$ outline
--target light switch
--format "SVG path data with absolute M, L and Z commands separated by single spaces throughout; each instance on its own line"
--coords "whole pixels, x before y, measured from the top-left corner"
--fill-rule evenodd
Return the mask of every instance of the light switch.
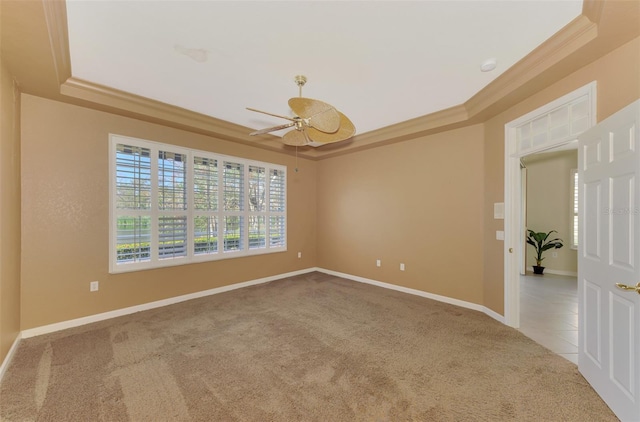
M 494 203 L 494 219 L 504 219 L 504 203 Z
M 498 230 L 497 232 L 496 230 L 496 240 L 504 240 L 504 231 L 502 231 Z

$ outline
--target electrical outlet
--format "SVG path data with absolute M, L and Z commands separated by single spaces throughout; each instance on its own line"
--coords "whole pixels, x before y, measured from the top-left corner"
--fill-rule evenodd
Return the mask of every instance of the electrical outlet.
M 379 259 L 377 260 L 376 261 L 376 265 L 377 267 L 381 267 L 381 260 Z
M 90 282 L 90 291 L 93 292 L 98 291 L 99 289 L 99 282 L 97 281 L 94 281 Z
M 302 252 L 298 252 L 298 258 L 301 258 L 302 256 Z
M 556 258 L 558 257 L 558 253 L 556 252 L 552 252 L 552 258 Z
M 400 271 L 405 271 L 405 265 L 404 263 L 400 263 Z

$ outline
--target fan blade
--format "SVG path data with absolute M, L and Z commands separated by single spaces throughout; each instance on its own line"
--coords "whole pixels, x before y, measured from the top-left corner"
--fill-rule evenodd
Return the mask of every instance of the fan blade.
M 294 112 L 298 116 L 309 120 L 310 126 L 320 131 L 328 133 L 332 133 L 337 131 L 340 125 L 340 117 L 336 109 L 332 106 L 321 101 L 308 98 L 299 97 L 289 99 L 288 104 Z
M 273 127 L 255 131 L 250 133 L 251 136 L 256 135 L 258 135 L 271 132 L 280 130 L 291 127 L 296 125 L 296 122 L 291 122 L 293 123 L 289 123 Z
M 335 108 L 331 108 L 331 109 L 321 112 L 309 118 L 309 126 L 323 132 L 328 133 L 335 133 L 339 129 L 340 125 L 340 117 L 338 112 Z
M 252 108 L 247 107 L 246 109 L 250 111 L 252 111 L 268 115 L 281 118 L 292 121 L 295 121 L 294 118 L 286 116 L 276 114 L 267 112 Z
M 342 141 L 351 138 L 355 133 L 355 127 L 351 121 L 342 113 L 338 112 L 341 121 L 340 126 L 336 133 L 329 134 L 312 128 L 307 128 L 307 134 L 311 141 L 319 143 L 330 143 Z
M 309 141 L 304 131 L 299 130 L 295 129 L 288 132 L 282 137 L 282 141 L 285 145 L 296 146 L 302 146 L 307 145 Z

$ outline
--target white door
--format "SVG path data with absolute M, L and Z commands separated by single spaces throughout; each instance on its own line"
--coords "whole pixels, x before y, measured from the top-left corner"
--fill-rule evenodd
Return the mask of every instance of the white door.
M 578 292 L 579 296 L 579 370 L 621 421 L 640 421 L 640 293 L 640 257 L 640 99 L 579 136 L 579 164 L 580 195 Z M 628 286 L 626 290 L 616 286 L 616 282 Z

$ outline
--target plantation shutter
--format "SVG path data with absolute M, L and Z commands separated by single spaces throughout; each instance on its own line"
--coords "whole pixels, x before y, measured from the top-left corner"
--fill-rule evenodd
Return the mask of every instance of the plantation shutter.
M 158 259 L 171 259 L 187 256 L 187 222 L 186 155 L 167 151 L 159 151 L 158 156 L 158 207 L 159 211 L 158 224 Z
M 116 258 L 116 263 L 144 262 L 150 260 L 151 222 L 151 151 L 147 148 L 123 144 L 117 144 L 115 154 L 115 188 L 116 230 L 115 241 L 117 249 Z
M 116 135 L 110 135 L 109 150 L 110 186 L 109 272 L 115 273 L 258 254 L 286 251 L 286 167 L 265 163 Z
M 266 234 L 267 230 L 266 221 L 266 168 L 264 167 L 249 165 L 249 190 L 248 194 L 249 204 L 248 228 L 249 232 L 249 250 L 258 249 L 266 247 Z
M 229 162 L 225 161 L 223 175 L 224 219 L 223 224 L 224 236 L 223 251 L 228 252 L 240 250 L 244 249 L 244 217 L 242 211 L 244 211 L 244 165 L 240 163 Z
M 218 221 L 219 181 L 218 162 L 216 159 L 194 156 L 193 196 L 194 200 L 194 255 L 204 255 L 217 253 L 219 249 L 218 226 Z
M 269 247 L 282 247 L 286 245 L 286 221 L 285 217 L 286 203 L 286 171 L 275 169 L 271 169 L 269 180 L 269 209 L 270 213 L 269 224 Z

